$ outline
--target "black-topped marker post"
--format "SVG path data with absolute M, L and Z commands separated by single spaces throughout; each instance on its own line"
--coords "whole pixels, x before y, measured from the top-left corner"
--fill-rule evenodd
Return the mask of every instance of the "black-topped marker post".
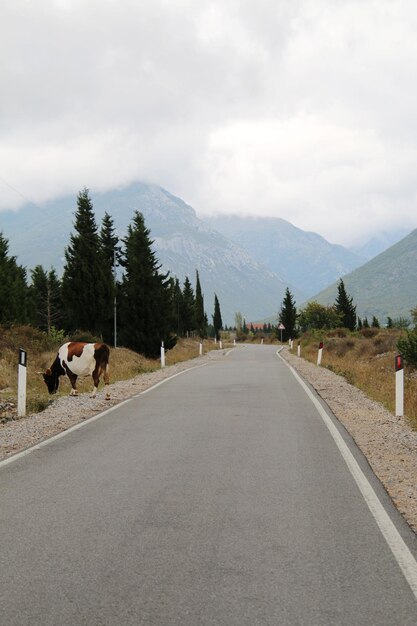
M 395 373 L 396 380 L 395 389 L 395 414 L 398 418 L 404 415 L 404 372 L 403 359 L 402 355 L 395 355 Z
M 22 417 L 26 415 L 26 396 L 27 374 L 27 353 L 24 349 L 19 349 L 18 376 L 18 398 L 17 407 L 18 417 Z

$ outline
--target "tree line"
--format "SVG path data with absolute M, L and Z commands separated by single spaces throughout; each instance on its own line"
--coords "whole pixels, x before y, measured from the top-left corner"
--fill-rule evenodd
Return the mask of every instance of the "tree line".
M 279 314 L 279 321 L 285 325 L 285 338 L 295 337 L 301 332 L 312 330 L 326 330 L 343 327 L 352 331 L 370 327 L 381 328 L 380 320 L 374 315 L 369 321 L 367 317 L 362 318 L 356 315 L 356 306 L 353 302 L 353 298 L 347 293 L 343 280 L 341 278 L 338 285 L 338 292 L 334 304 L 326 306 L 314 301 L 309 302 L 304 308 L 297 312 L 294 298 L 287 287 Z M 402 317 L 394 319 L 387 316 L 385 327 L 406 330 L 411 324 L 410 320 Z M 417 307 L 410 312 L 413 319 L 417 323 Z
M 362 318 L 356 315 L 356 307 L 353 303 L 353 299 L 347 292 L 343 281 L 341 278 L 338 285 L 338 293 L 334 304 L 329 306 L 322 305 L 315 301 L 309 302 L 304 308 L 297 312 L 295 301 L 293 296 L 287 287 L 279 313 L 279 322 L 285 326 L 283 333 L 284 340 L 297 337 L 302 332 L 313 330 L 328 330 L 341 327 L 346 328 L 351 331 L 360 330 L 368 328 L 380 328 L 380 323 L 377 317 L 373 316 L 370 323 L 367 317 Z M 406 331 L 406 336 L 398 338 L 397 347 L 399 351 L 410 365 L 417 367 L 417 306 L 410 311 L 413 322 L 413 329 L 408 329 L 412 322 L 402 317 L 395 319 L 387 317 L 386 328 L 395 328 Z
M 195 334 L 202 338 L 208 335 L 218 336 L 223 326 L 218 298 L 215 294 L 212 324 L 208 322 L 198 271 L 194 291 L 188 276 L 181 287 L 178 279 L 161 270 L 161 265 L 153 250 L 150 230 L 146 227 L 144 217 L 139 211 L 135 211 L 125 237 L 121 239 L 117 236 L 112 217 L 106 212 L 99 228 L 96 221 L 88 188 L 78 193 L 74 224 L 74 231 L 66 248 L 63 274 L 60 279 L 54 269 L 46 270 L 40 265 L 31 270 L 29 283 L 26 269 L 18 264 L 16 257 L 10 255 L 8 241 L 0 231 L 0 324 L 31 324 L 49 333 L 60 330 L 70 333 L 88 333 L 112 344 L 114 337 L 114 322 L 116 309 L 118 343 L 151 357 L 158 356 L 162 340 L 166 349 L 172 348 L 180 336 Z M 120 268 L 116 276 L 115 266 Z

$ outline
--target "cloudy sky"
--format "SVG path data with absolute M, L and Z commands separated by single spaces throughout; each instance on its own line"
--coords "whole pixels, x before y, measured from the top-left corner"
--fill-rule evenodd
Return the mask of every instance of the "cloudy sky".
M 86 185 L 92 193 L 138 180 L 157 183 L 185 200 L 202 215 L 220 212 L 282 217 L 304 229 L 317 231 L 331 241 L 351 245 L 383 230 L 417 227 L 417 2 L 411 0 L 91 0 L 2 0 L 0 10 L 0 210 L 19 207 L 25 197 L 37 204 L 56 195 L 73 194 Z

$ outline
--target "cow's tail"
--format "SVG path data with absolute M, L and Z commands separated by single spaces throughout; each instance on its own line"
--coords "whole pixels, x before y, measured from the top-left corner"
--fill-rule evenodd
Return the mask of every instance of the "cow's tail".
M 109 370 L 110 372 L 109 363 L 110 351 L 109 347 L 105 344 L 104 345 L 106 357 L 105 360 L 105 364 L 104 379 L 105 385 L 109 385 Z

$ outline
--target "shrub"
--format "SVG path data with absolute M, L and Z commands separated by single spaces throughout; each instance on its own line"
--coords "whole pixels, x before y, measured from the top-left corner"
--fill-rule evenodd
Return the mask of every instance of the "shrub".
M 400 353 L 403 355 L 406 362 L 414 368 L 417 368 L 417 330 L 412 331 L 407 331 L 407 337 L 400 338 L 397 342 L 397 347 Z
M 364 327 L 360 332 L 360 334 L 364 337 L 368 338 L 372 338 L 376 336 L 378 334 L 379 330 L 378 328 L 370 327 Z

